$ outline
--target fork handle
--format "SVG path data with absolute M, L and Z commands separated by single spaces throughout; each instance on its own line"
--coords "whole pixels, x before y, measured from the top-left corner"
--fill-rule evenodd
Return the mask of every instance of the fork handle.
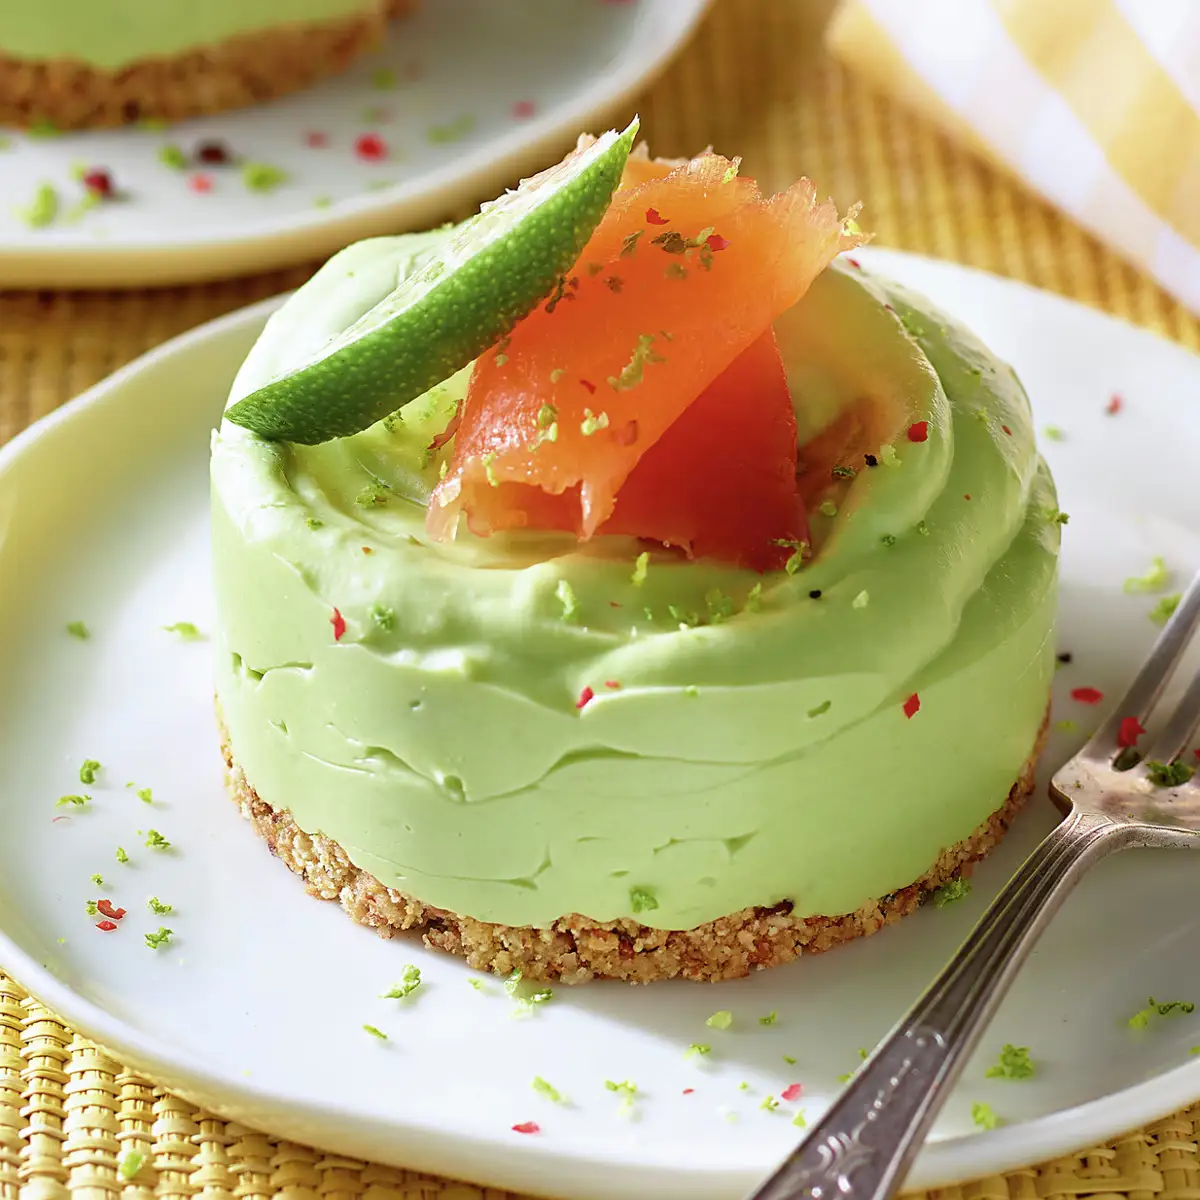
M 896 1190 L 965 1061 L 1035 941 L 1085 869 L 1100 858 L 1137 840 L 1130 830 L 1102 816 L 1074 811 L 1042 842 L 998 896 L 944 970 L 875 1051 L 805 1139 L 750 1200 L 884 1200 Z

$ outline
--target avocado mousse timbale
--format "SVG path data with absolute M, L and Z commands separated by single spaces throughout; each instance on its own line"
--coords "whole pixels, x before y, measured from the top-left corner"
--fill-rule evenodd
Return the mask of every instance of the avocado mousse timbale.
M 406 930 L 482 969 L 548 979 L 729 979 L 878 930 L 969 870 L 1000 839 L 1030 789 L 1049 697 L 1060 519 L 1053 484 L 1035 449 L 1028 402 L 1012 370 L 928 301 L 861 268 L 852 253 L 865 237 L 805 180 L 769 197 L 728 158 L 657 161 L 632 147 L 637 125 L 594 139 L 462 225 L 358 243 L 339 253 L 272 316 L 237 377 L 212 452 L 214 570 L 218 605 L 217 693 L 230 787 L 243 812 L 308 889 L 388 937 Z

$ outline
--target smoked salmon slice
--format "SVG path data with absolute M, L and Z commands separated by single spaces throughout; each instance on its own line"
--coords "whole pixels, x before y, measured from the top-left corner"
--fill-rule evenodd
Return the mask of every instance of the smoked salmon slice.
M 819 204 L 808 179 L 769 199 L 726 158 L 708 153 L 675 168 L 640 168 L 616 195 L 573 270 L 551 296 L 476 361 L 445 477 L 433 494 L 426 523 L 434 537 L 451 537 L 461 514 L 477 535 L 520 527 L 570 530 L 583 540 L 603 531 L 647 537 L 703 555 L 765 569 L 782 564 L 789 552 L 779 544 L 804 537 L 803 511 L 795 479 L 796 426 L 770 323 L 799 300 L 813 280 L 837 254 L 862 240 L 847 231 L 831 202 Z

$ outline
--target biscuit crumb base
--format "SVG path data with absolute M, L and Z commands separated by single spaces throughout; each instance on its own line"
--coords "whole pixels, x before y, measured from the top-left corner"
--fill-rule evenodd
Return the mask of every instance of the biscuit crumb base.
M 518 927 L 489 923 L 423 904 L 385 885 L 350 861 L 338 842 L 301 832 L 287 812 L 279 812 L 261 800 L 242 773 L 222 725 L 222 748 L 231 796 L 279 860 L 303 878 L 309 895 L 338 902 L 353 919 L 388 939 L 404 931 L 419 932 L 427 946 L 464 958 L 471 967 L 505 976 L 519 970 L 525 978 L 576 984 L 601 977 L 641 984 L 675 977 L 712 982 L 737 978 L 874 933 L 915 910 L 930 893 L 958 876 L 966 876 L 999 842 L 1034 788 L 1035 765 L 1047 733 L 1044 721 L 1031 755 L 1005 800 L 967 839 L 943 851 L 930 870 L 910 885 L 840 917 L 794 916 L 788 901 L 771 908 L 748 908 L 686 931 L 658 930 L 624 919 L 602 924 L 578 915 L 565 916 L 546 928 Z
M 255 31 L 169 57 L 140 60 L 111 72 L 74 60 L 27 60 L 0 53 L 0 125 L 30 126 L 41 121 L 62 130 L 120 126 L 148 120 L 173 122 L 254 105 L 307 87 L 319 79 L 341 71 L 360 55 L 381 44 L 389 18 L 403 16 L 416 7 L 417 0 L 372 0 L 359 12 L 347 17 Z

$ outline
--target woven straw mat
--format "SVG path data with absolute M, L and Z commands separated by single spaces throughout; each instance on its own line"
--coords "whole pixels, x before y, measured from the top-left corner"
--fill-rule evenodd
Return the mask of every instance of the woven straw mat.
M 1090 237 L 1010 181 L 856 81 L 824 54 L 819 43 L 830 0 L 718 0 L 696 38 L 673 67 L 637 104 L 655 153 L 683 155 L 708 145 L 744 155 L 746 172 L 775 189 L 806 173 L 843 206 L 864 199 L 864 226 L 876 230 L 878 243 L 970 264 L 1070 296 L 1200 348 L 1200 322 Z M 220 1120 L 130 1072 L 80 1037 L 0 973 L 0 1200 L 64 1200 L 68 1192 L 92 1200 L 187 1196 L 345 1200 L 504 1200 L 508 1195 L 331 1156 Z M 135 356 L 202 321 L 300 283 L 316 264 L 292 270 L 215 285 L 128 293 L 0 293 L 0 443 Z M 1078 1196 L 1128 1196 L 1137 1200 L 1200 1200 L 1200 1106 L 1062 1160 L 944 1190 L 939 1200 L 1048 1200 Z M 118 1180 L 115 1161 L 124 1148 L 144 1152 L 148 1162 L 133 1184 Z

